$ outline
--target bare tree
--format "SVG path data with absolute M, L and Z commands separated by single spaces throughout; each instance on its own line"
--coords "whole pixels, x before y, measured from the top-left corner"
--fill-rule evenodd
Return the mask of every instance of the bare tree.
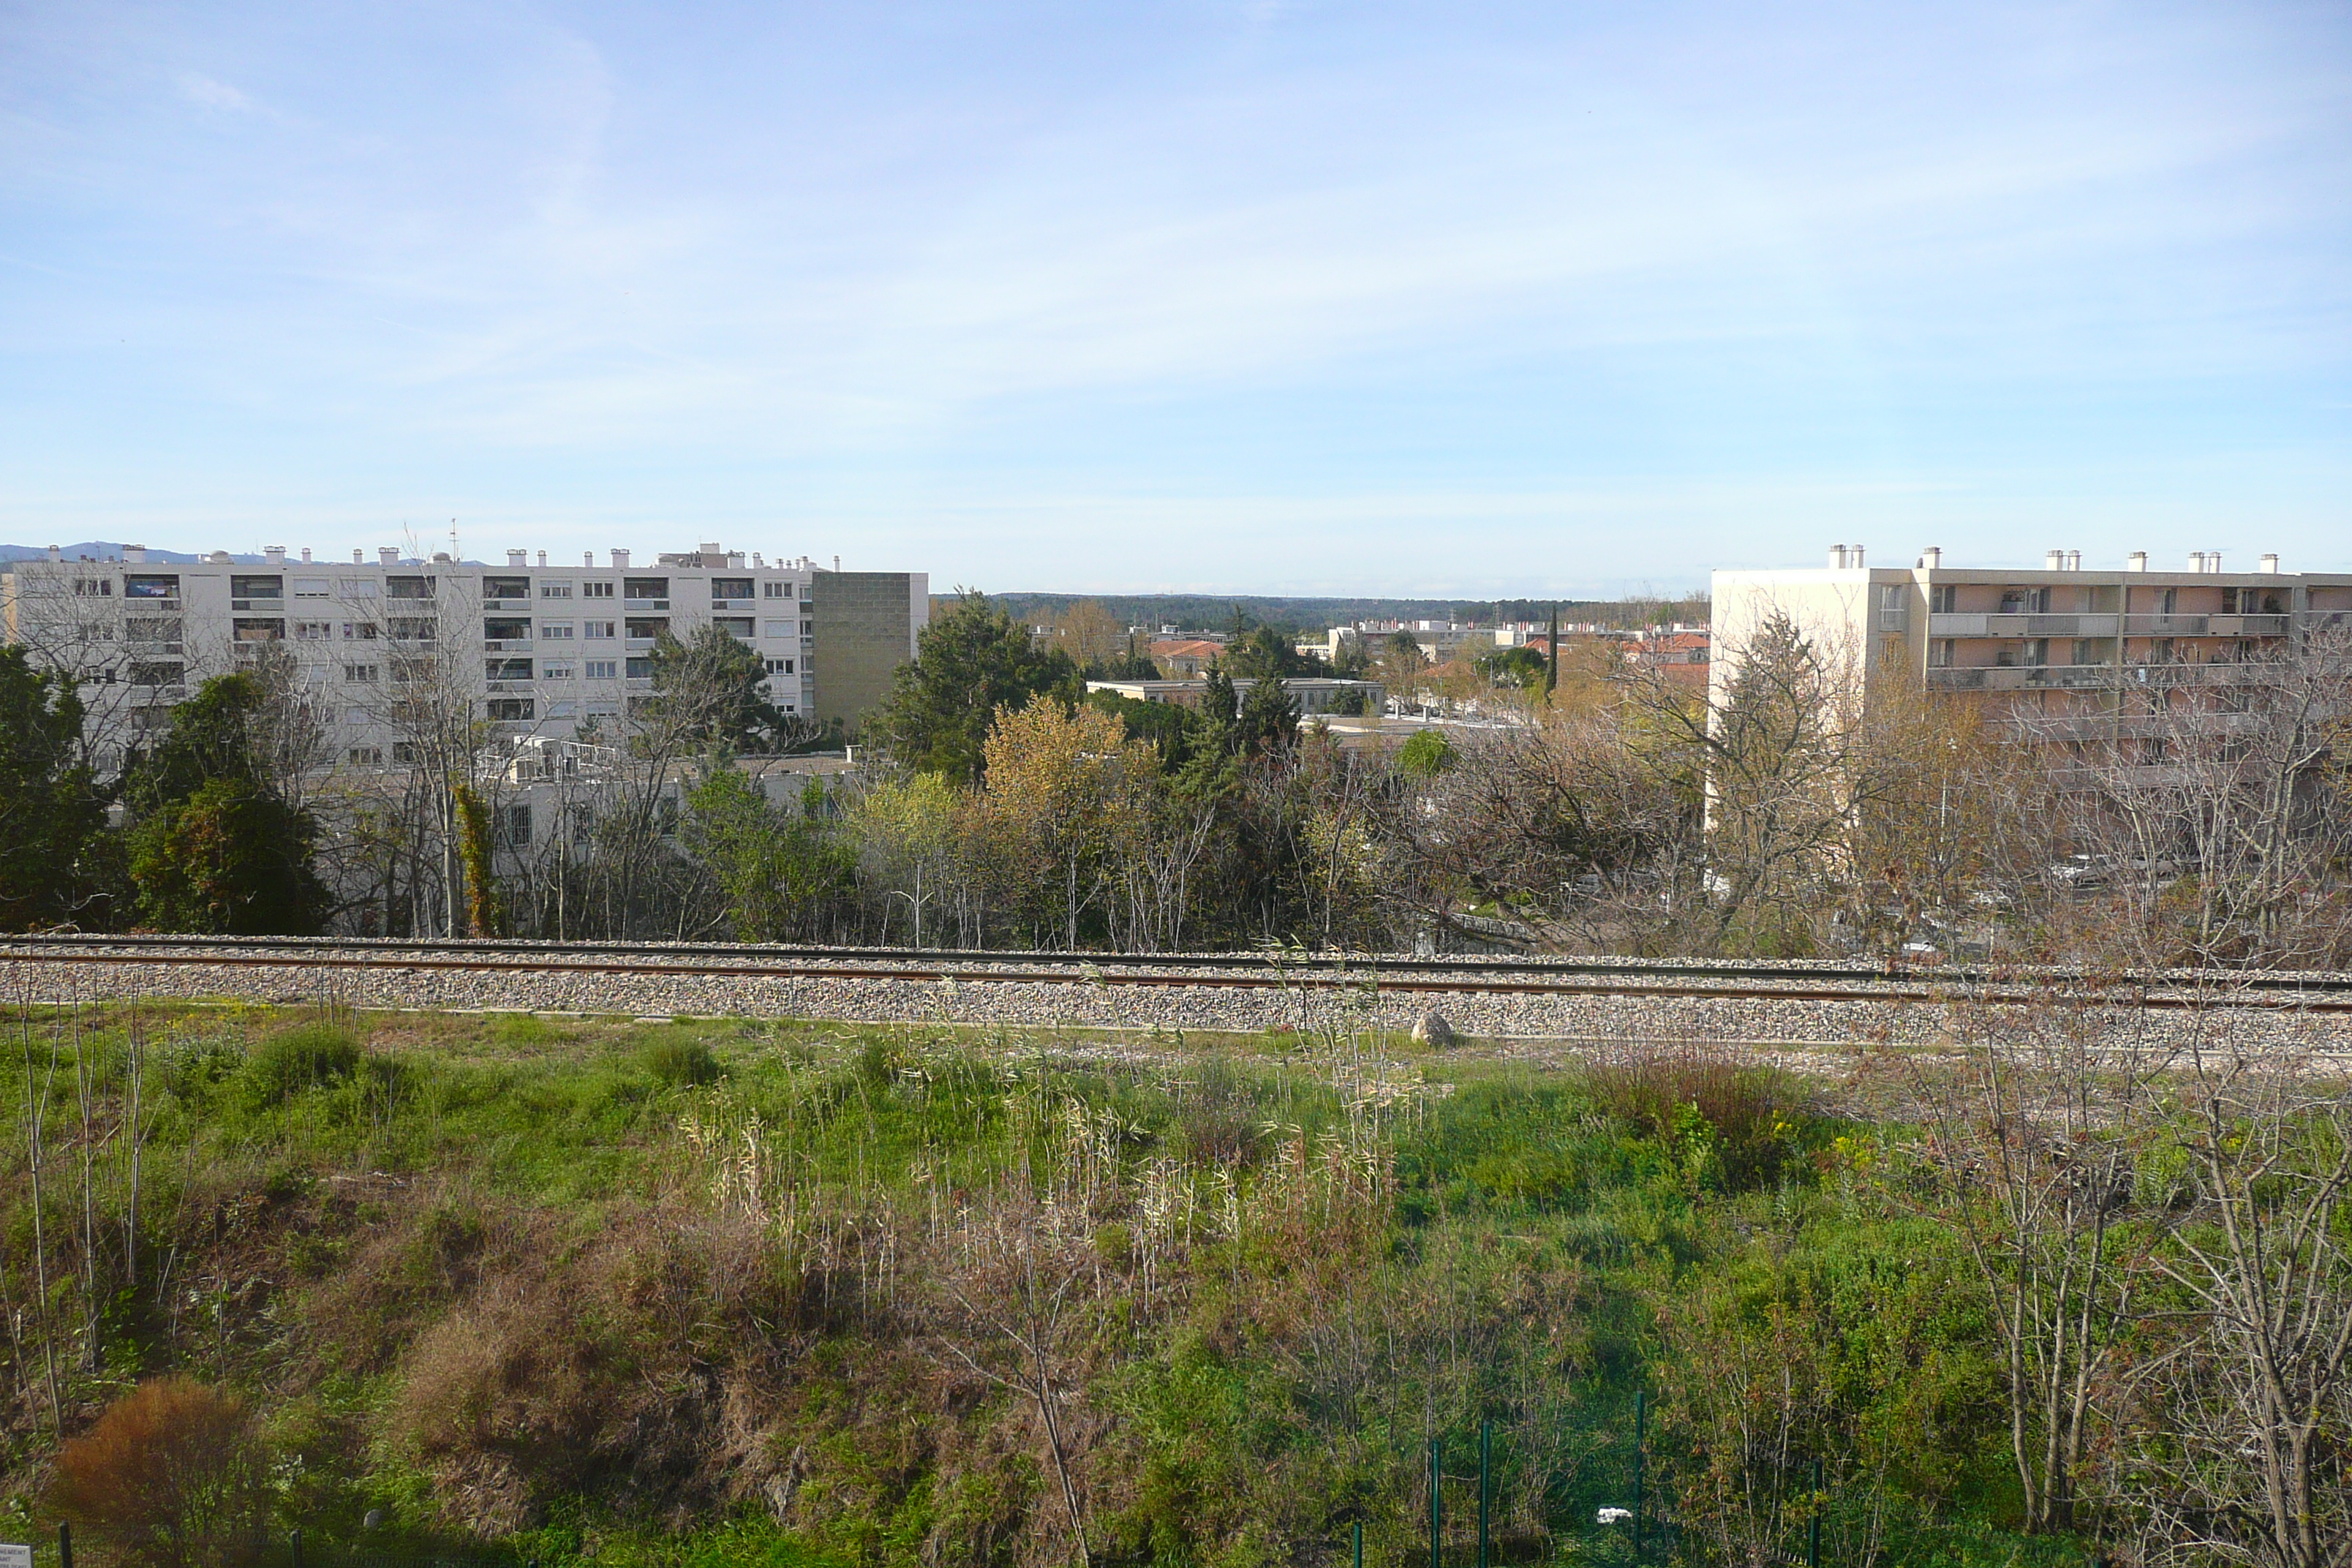
M 2341 1082 L 2315 1081 L 2303 1062 L 2263 1058 L 2229 1043 L 2194 1053 L 2169 1246 L 2158 1264 L 2196 1305 L 2196 1328 L 2156 1369 L 2152 1425 L 2131 1463 L 2159 1542 L 2276 1568 L 2337 1568 L 2352 1560 L 2352 1478 L 2345 1453 L 2352 1419 L 2352 1238 L 2345 1224 L 2352 1181 L 2352 1100 Z
M 2151 1274 L 2147 1228 L 2133 1209 L 2135 1163 L 2151 1138 L 2150 1091 L 2168 1061 L 2163 1052 L 2115 1037 L 2111 1012 L 2089 999 L 2050 996 L 2025 1006 L 1990 1009 L 1965 1054 L 1948 1072 L 1924 1063 L 1917 1068 L 1925 1108 L 1925 1162 L 1937 1194 L 1937 1215 L 1960 1235 L 1977 1268 L 1999 1338 L 2011 1451 L 2030 1530 L 2059 1532 L 2076 1527 L 2082 1474 L 2096 1426 L 2106 1414 L 2095 1402 L 2132 1331 Z

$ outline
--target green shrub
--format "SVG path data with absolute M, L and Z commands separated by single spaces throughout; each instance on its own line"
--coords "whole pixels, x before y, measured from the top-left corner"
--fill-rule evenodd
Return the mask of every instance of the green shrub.
M 660 1038 L 646 1046 L 640 1053 L 640 1064 L 657 1080 L 668 1086 L 700 1086 L 715 1082 L 722 1072 L 719 1062 L 708 1045 L 698 1039 L 682 1039 L 672 1037 Z
M 349 1078 L 358 1069 L 362 1055 L 358 1040 L 351 1031 L 336 1025 L 319 1023 L 301 1026 L 268 1038 L 255 1049 L 246 1065 L 246 1075 L 257 1098 L 266 1103 L 278 1103 L 297 1094 L 334 1084 Z

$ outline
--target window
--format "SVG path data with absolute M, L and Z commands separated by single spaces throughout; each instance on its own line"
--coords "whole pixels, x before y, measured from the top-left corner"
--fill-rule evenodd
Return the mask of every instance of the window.
M 648 658 L 632 658 L 625 660 L 626 675 L 630 679 L 650 679 L 652 673 L 652 660 Z
M 624 579 L 624 594 L 625 598 L 632 600 L 666 599 L 668 595 L 668 580 L 665 577 Z
M 487 704 L 487 714 L 489 721 L 507 722 L 528 721 L 533 719 L 535 704 L 532 699 L 526 698 L 491 699 Z
M 571 622 L 556 622 L 552 623 L 542 623 L 539 629 L 541 638 L 551 640 L 571 640 L 573 636 L 573 627 Z
M 293 581 L 293 593 L 295 597 L 327 597 L 330 594 L 330 581 L 325 578 L 298 578 Z
M 584 668 L 585 677 L 588 680 L 618 679 L 618 666 L 616 661 L 606 659 L 590 659 L 585 662 Z
M 1931 668 L 1951 668 L 1955 646 L 1954 639 L 1939 638 L 1930 642 L 1928 649 L 1928 663 Z
M 379 679 L 379 667 L 372 663 L 366 664 L 348 663 L 343 666 L 343 679 L 348 683 L 376 683 Z
M 394 617 L 388 621 L 389 635 L 394 640 L 409 641 L 435 641 L 436 623 L 433 619 L 418 617 Z
M 540 596 L 544 600 L 569 600 L 574 595 L 572 583 L 542 580 L 540 585 Z
M 575 678 L 576 667 L 569 662 L 548 661 L 541 665 L 541 679 L 550 680 L 569 680 Z
M 586 639 L 613 640 L 616 635 L 616 623 L 609 620 L 600 621 L 582 622 L 583 635 Z
M 1930 613 L 1944 614 L 1955 613 L 1957 604 L 1957 585 L 1946 584 L 1930 586 Z
M 177 616 L 151 616 L 132 617 L 125 622 L 124 640 L 128 642 L 173 642 L 180 640 L 183 635 L 184 620 Z
M 2095 642 L 2092 639 L 2079 638 L 2074 640 L 2072 653 L 2072 663 L 2077 667 L 2093 665 L 2098 662 Z
M 585 710 L 589 718 L 617 717 L 621 710 L 621 704 L 616 700 L 608 699 L 591 701 L 586 704 Z
M 772 658 L 764 660 L 767 673 L 771 675 L 791 675 L 794 673 L 794 660 L 791 658 Z
M 232 621 L 232 640 L 237 642 L 281 640 L 284 635 L 284 621 L 275 618 L 234 617 Z
M 500 846 L 509 847 L 526 846 L 531 841 L 532 830 L 531 806 L 526 805 L 507 805 L 496 808 L 493 821 L 496 839 Z
M 581 597 L 590 599 L 612 599 L 614 595 L 614 584 L 608 581 L 599 582 L 588 582 L 581 584 Z
M 2176 613 L 2177 608 L 2178 592 L 2177 588 L 2167 587 L 2159 592 L 2158 613 L 2166 616 L 2170 616 Z
M 528 599 L 530 595 L 530 580 L 526 577 L 485 577 L 484 582 L 484 596 L 490 599 Z
M 341 623 L 341 637 L 344 641 L 362 641 L 376 640 L 379 635 L 379 628 L 373 623 Z
M 528 619 L 495 618 L 485 621 L 485 637 L 494 641 L 527 641 L 531 637 L 531 622 Z
M 392 747 L 392 757 L 394 763 L 412 764 L 417 761 L 417 748 L 414 742 L 394 742 Z
M 486 679 L 494 681 L 530 681 L 532 678 L 532 661 L 528 658 L 494 658 L 486 661 Z
M 772 620 L 764 622 L 764 635 L 770 638 L 788 638 L 796 635 L 796 623 L 790 620 Z
M 383 760 L 383 748 L 369 746 L 353 746 L 347 751 L 347 762 L 353 765 L 380 765 Z
M 345 601 L 374 598 L 378 596 L 378 585 L 373 579 L 344 577 L 338 580 L 337 586 L 338 595 Z
M 2029 638 L 2024 643 L 2022 652 L 2022 661 L 2027 667 L 2037 668 L 2047 666 L 2048 660 L 2049 643 L 2047 638 Z
M 183 681 L 184 667 L 179 663 L 135 662 L 130 667 L 129 684 L 141 687 L 177 686 Z
M 293 624 L 293 635 L 296 640 L 308 641 L 331 640 L 333 636 L 333 623 L 309 621 L 298 621 Z
M 769 581 L 763 584 L 764 597 L 771 599 L 792 599 L 792 584 L 782 581 Z
M 754 622 L 751 616 L 714 616 L 711 623 L 733 637 L 747 641 L 752 639 Z
M 572 718 L 576 710 L 576 703 L 568 700 L 551 701 L 548 706 L 545 717 L 553 720 Z
M 667 632 L 670 624 L 665 617 L 641 617 L 629 619 L 624 623 L 626 635 L 630 639 L 653 639 Z
M 387 596 L 396 599 L 429 599 L 435 597 L 435 579 L 422 576 L 396 576 L 386 579 Z
M 75 580 L 75 590 L 77 596 L 89 597 L 110 597 L 112 594 L 112 578 L 83 578 Z
M 281 599 L 285 596 L 283 581 L 280 577 L 233 576 L 231 580 L 231 595 L 234 599 Z
M 753 595 L 752 579 L 714 578 L 710 582 L 711 601 L 716 604 L 740 599 L 750 599 Z
M 125 577 L 123 586 L 125 598 L 177 598 L 180 592 L 180 578 L 176 575 L 135 574 Z

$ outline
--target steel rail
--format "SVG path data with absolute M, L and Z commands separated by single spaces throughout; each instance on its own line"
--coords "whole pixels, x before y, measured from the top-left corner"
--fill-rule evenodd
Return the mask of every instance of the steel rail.
M 572 948 L 515 953 L 510 944 L 394 943 L 354 952 L 355 944 L 234 939 L 226 942 L 160 941 L 124 951 L 101 951 L 117 939 L 24 951 L 13 939 L 0 943 L 0 963 L 311 969 L 379 968 L 402 972 L 555 973 L 940 984 L 1094 985 L 1162 989 L 1276 990 L 1288 986 L 1321 991 L 1357 989 L 1422 994 L 1534 995 L 1573 994 L 1780 1001 L 2027 1002 L 2045 994 L 2041 986 L 1850 973 L 1842 984 L 1766 983 L 1787 971 L 1748 969 L 1733 972 L 1738 982 L 1696 973 L 1626 966 L 1592 973 L 1538 972 L 1505 979 L 1499 967 L 1420 963 L 1418 973 L 1391 973 L 1385 962 L 1359 960 L 1359 968 L 1292 973 L 1259 960 L 1245 973 L 1183 973 L 1198 967 L 1190 958 L 1106 968 L 1090 958 L 1049 955 L 1057 968 L 1007 964 L 1008 955 L 929 953 L 930 963 L 877 963 L 876 950 L 826 950 L 874 958 L 773 963 L 767 949 L 714 948 L 709 952 L 735 962 L 682 962 L 673 950 L 648 949 L 646 957 L 594 957 Z M 2095 988 L 2126 1005 L 2168 1010 L 2200 1009 L 2220 1005 L 2352 1014 L 2352 987 L 2339 984 L 2291 993 L 2271 990 L 2219 998 L 2209 990 L 2137 986 Z
M 1888 967 L 1859 963 L 1605 958 L 1529 958 L 1459 955 L 1443 957 L 1355 952 L 1254 952 L 1161 954 L 783 944 L 568 942 L 514 939 L 322 938 L 84 933 L 37 933 L 0 937 L 0 956 L 17 957 L 10 949 L 267 951 L 270 953 L 509 955 L 576 960 L 608 954 L 637 963 L 648 958 L 792 962 L 805 964 L 954 966 L 1056 965 L 1096 971 L 1234 970 L 1268 977 L 1325 972 L 1344 974 L 1642 977 L 1786 982 L 1807 980 L 1885 984 L 1905 982 L 1944 989 L 1998 986 L 2030 994 L 2037 985 L 2107 990 L 2212 988 L 2307 994 L 2352 994 L 2352 974 L 2323 972 L 2170 970 L 2099 975 L 2044 965 L 1994 970 L 1963 965 Z

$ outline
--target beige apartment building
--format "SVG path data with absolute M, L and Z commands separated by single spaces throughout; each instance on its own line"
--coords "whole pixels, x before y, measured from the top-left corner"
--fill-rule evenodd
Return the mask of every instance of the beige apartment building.
M 2228 571 L 2221 552 L 2191 552 L 2183 570 L 2157 570 L 2146 552 L 2133 552 L 2117 567 L 2085 566 L 2078 551 L 2050 551 L 2039 570 L 1946 564 L 1941 549 L 1928 549 L 1909 567 L 1870 566 L 1861 546 L 1837 545 L 1823 568 L 1713 573 L 1711 699 L 1724 703 L 1746 648 L 1769 616 L 1783 612 L 1820 646 L 1871 678 L 1901 672 L 1930 691 L 1978 694 L 2004 713 L 2057 720 L 2143 711 L 2159 693 L 2172 706 L 2224 708 L 2249 665 L 2322 625 L 2352 623 L 2352 574 L 2284 573 L 2277 554 L 2260 555 L 2253 570 Z

